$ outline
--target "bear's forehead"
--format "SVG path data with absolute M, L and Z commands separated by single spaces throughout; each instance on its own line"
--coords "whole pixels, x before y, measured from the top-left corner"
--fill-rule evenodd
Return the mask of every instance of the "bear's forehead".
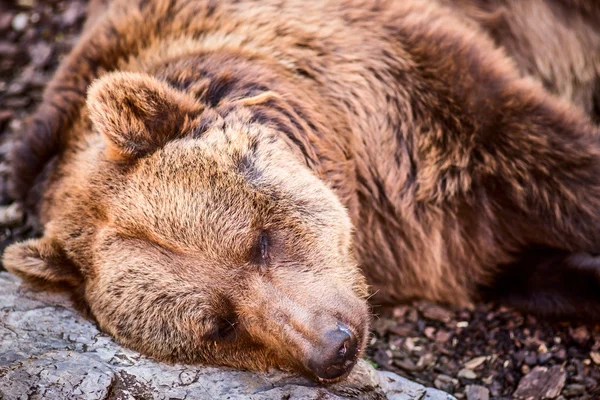
M 225 169 L 214 165 L 215 160 L 202 159 L 195 163 L 190 159 L 174 164 L 169 164 L 163 156 L 157 160 L 149 160 L 128 175 L 120 189 L 113 197 L 110 206 L 114 228 L 119 232 L 128 236 L 145 237 L 154 241 L 176 243 L 187 247 L 203 250 L 207 246 L 247 247 L 263 230 L 270 229 L 276 220 L 287 219 L 286 226 L 298 225 L 288 212 L 282 218 L 282 208 L 275 197 L 249 182 L 253 177 L 248 177 L 236 170 Z

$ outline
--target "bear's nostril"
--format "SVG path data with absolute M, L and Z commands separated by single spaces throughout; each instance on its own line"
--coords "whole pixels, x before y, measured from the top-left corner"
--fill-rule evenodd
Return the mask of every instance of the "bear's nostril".
M 347 342 L 346 340 L 340 349 L 339 348 L 338 355 L 339 357 L 343 357 L 346 354 L 347 350 Z
M 313 347 L 313 353 L 309 359 L 308 364 L 309 369 L 318 377 L 324 379 L 334 379 L 339 377 L 350 370 L 356 361 L 358 350 L 358 342 L 356 337 L 352 331 L 345 325 L 338 323 L 337 329 L 328 332 L 323 336 L 321 345 Z

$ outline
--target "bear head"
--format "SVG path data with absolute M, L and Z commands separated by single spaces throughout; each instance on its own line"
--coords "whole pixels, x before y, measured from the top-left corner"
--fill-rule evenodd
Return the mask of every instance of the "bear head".
M 268 93 L 232 102 L 226 112 L 217 113 L 187 93 L 145 73 L 110 72 L 90 85 L 86 112 L 91 122 L 91 132 L 72 142 L 48 187 L 44 236 L 10 246 L 3 255 L 6 269 L 30 280 L 69 285 L 77 292 L 101 328 L 125 345 L 157 359 L 172 362 L 220 364 L 245 369 L 263 369 L 274 366 L 298 371 L 326 381 L 340 379 L 350 371 L 367 342 L 369 319 L 366 284 L 353 255 L 351 222 L 347 212 L 332 190 L 313 173 L 276 130 L 251 121 L 244 104 L 254 104 L 276 94 Z

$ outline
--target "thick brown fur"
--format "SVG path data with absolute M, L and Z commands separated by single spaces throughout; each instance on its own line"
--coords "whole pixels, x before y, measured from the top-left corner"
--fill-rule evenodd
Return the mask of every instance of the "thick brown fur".
M 45 232 L 42 238 L 14 245 L 4 253 L 4 266 L 23 277 L 71 285 L 82 295 L 100 326 L 125 344 L 162 360 L 224 364 L 242 368 L 284 367 L 310 373 L 309 355 L 322 345 L 323 336 L 340 322 L 348 326 L 364 349 L 369 322 L 366 277 L 377 303 L 395 303 L 417 298 L 464 305 L 488 296 L 547 314 L 600 317 L 600 262 L 587 253 L 600 251 L 600 131 L 590 120 L 599 118 L 600 8 L 588 1 L 447 0 L 431 1 L 290 0 L 286 1 L 118 0 L 110 4 L 98 0 L 79 44 L 63 63 L 45 92 L 44 100 L 13 152 L 12 194 L 38 216 Z M 576 296 L 560 284 L 566 276 L 571 286 L 583 279 L 592 286 Z

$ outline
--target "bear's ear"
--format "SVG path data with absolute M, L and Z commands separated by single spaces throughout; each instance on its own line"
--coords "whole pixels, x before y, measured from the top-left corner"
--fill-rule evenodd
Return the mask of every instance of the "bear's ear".
M 77 268 L 66 256 L 60 245 L 53 240 L 46 237 L 36 239 L 32 239 L 22 242 L 14 244 L 6 248 L 3 257 L 3 265 L 10 272 L 22 278 L 35 283 L 67 284 L 73 286 L 79 286 L 82 282 L 82 278 L 81 274 Z
M 120 160 L 141 157 L 165 145 L 168 141 L 181 135 L 187 128 L 190 122 L 202 111 L 202 107 L 190 96 L 149 75 L 141 73 L 118 72 L 108 74 L 94 82 L 88 90 L 87 104 L 93 124 L 107 139 L 107 155 L 112 159 Z

